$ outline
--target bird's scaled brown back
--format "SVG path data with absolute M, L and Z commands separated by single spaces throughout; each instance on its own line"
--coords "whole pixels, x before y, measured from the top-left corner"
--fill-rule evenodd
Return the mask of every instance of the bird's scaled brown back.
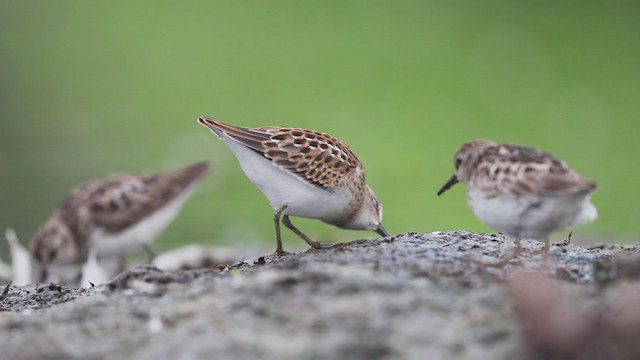
M 362 165 L 351 149 L 341 141 L 330 135 L 314 131 L 297 128 L 267 127 L 253 128 L 233 126 L 215 121 L 215 125 L 217 129 L 223 132 L 232 139 L 242 144 L 268 159 L 280 168 L 298 176 L 313 185 L 323 188 L 329 188 L 339 186 L 342 182 L 357 175 L 364 186 L 364 174 Z
M 208 162 L 200 162 L 170 173 L 158 174 L 125 175 L 90 184 L 78 190 L 86 193 L 83 197 L 88 197 L 84 204 L 89 206 L 93 224 L 110 232 L 118 232 L 128 227 L 156 211 L 174 199 L 189 187 L 200 179 L 210 171 L 212 165 Z
M 362 170 L 362 165 L 358 159 L 349 147 L 332 136 L 318 132 L 292 128 L 283 129 L 273 128 L 265 128 L 271 135 L 271 141 L 262 142 L 265 156 L 282 168 L 302 177 L 315 185 L 326 188 L 338 186 L 358 169 Z
M 39 262 L 46 263 L 54 261 L 60 248 L 76 255 L 78 263 L 86 260 L 89 248 L 89 238 L 96 227 L 112 233 L 121 231 L 148 216 L 175 198 L 191 185 L 195 183 L 210 171 L 212 165 L 208 162 L 200 162 L 174 172 L 156 175 L 148 174 L 115 176 L 87 183 L 76 187 L 55 211 L 51 217 L 38 231 L 32 240 L 32 251 Z
M 584 178 L 571 169 L 566 163 L 552 155 L 537 149 L 511 144 L 505 144 L 487 148 L 484 152 L 475 172 L 474 181 L 478 184 L 484 184 L 484 192 L 507 193 L 517 196 L 571 195 L 584 194 L 594 191 L 597 186 L 595 182 Z M 487 181 L 492 178 L 496 181 Z

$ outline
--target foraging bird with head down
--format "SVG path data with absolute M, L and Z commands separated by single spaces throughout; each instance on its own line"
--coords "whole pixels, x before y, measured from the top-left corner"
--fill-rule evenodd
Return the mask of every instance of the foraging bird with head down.
M 371 188 L 366 184 L 363 166 L 351 149 L 344 143 L 330 135 L 311 130 L 283 127 L 239 127 L 230 125 L 201 116 L 198 121 L 226 143 L 237 158 L 245 174 L 261 191 L 267 198 L 275 212 L 274 219 L 277 245 L 276 250 L 277 255 L 283 253 L 280 229 L 280 216 L 282 223 L 314 248 L 322 248 L 322 244 L 310 238 L 291 223 L 290 216 L 317 219 L 343 229 L 366 230 L 374 231 L 383 236 L 389 235 L 382 225 L 382 206 Z
M 189 197 L 194 193 L 199 182 L 211 169 L 210 162 L 200 162 L 170 173 L 158 174 L 119 175 L 91 182 L 74 189 L 36 234 L 32 241 L 32 252 L 36 261 L 39 282 L 47 280 L 52 270 L 57 270 L 55 276 L 63 276 L 87 261 L 92 248 L 96 248 L 96 258 L 113 256 L 120 257 L 144 249 L 150 251 L 149 247 L 160 234 L 173 220 Z M 54 277 L 50 280 L 70 282 L 76 279 L 58 279 Z

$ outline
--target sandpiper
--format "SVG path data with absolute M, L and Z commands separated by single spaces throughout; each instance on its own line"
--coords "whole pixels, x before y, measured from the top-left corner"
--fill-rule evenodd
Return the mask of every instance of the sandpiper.
M 466 184 L 468 204 L 479 219 L 489 226 L 515 239 L 516 247 L 513 254 L 492 265 L 502 266 L 521 252 L 520 239 L 525 238 L 541 240 L 545 241 L 543 256 L 545 263 L 548 255 L 550 232 L 568 228 L 578 224 L 592 221 L 597 218 L 597 210 L 590 200 L 590 196 L 597 186 L 595 182 L 584 178 L 571 169 L 566 163 L 550 154 L 534 148 L 511 144 L 499 144 L 486 140 L 474 140 L 464 144 L 455 155 L 455 173 L 436 194 L 440 195 L 459 182 Z
M 280 217 L 285 226 L 290 229 L 313 248 L 320 248 L 324 245 L 310 238 L 291 223 L 289 216 L 293 216 L 316 219 L 343 229 L 368 230 L 374 231 L 383 236 L 389 235 L 382 225 L 382 207 L 371 188 L 366 184 L 363 166 L 351 149 L 344 143 L 330 135 L 311 130 L 283 127 L 238 127 L 226 124 L 204 117 L 199 117 L 198 122 L 205 126 L 226 143 L 235 155 L 247 177 L 262 191 L 275 211 L 274 220 L 277 245 L 276 254 L 283 254 L 280 230 Z
M 97 257 L 117 256 L 121 257 L 141 249 L 148 250 L 150 245 L 178 214 L 182 206 L 195 190 L 198 183 L 211 169 L 210 162 L 200 162 L 174 172 L 163 174 L 121 175 L 91 182 L 74 189 L 71 193 L 54 212 L 48 221 L 41 227 L 32 240 L 32 251 L 39 267 L 39 282 L 47 279 L 48 270 L 53 266 L 80 265 L 86 262 L 91 249 L 95 247 Z

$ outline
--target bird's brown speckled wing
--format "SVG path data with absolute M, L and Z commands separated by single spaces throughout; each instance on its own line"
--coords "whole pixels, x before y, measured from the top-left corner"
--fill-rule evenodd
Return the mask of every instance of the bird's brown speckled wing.
M 337 186 L 351 175 L 355 173 L 363 173 L 362 165 L 358 159 L 349 147 L 332 136 L 318 132 L 294 128 L 261 128 L 266 132 L 271 134 L 270 141 L 262 142 L 265 156 L 273 161 L 276 165 L 301 177 L 315 185 L 325 188 Z
M 550 154 L 537 149 L 511 144 L 505 144 L 489 148 L 483 155 L 483 160 L 477 169 L 475 182 L 482 183 L 487 187 L 483 191 L 499 193 L 508 193 L 518 196 L 575 195 L 589 193 L 596 189 L 596 183 L 581 176 L 571 169 L 567 164 Z M 482 180 L 483 177 L 487 179 L 491 178 L 496 181 L 488 181 Z
M 210 170 L 211 166 L 209 162 L 201 162 L 171 173 L 156 175 L 123 175 L 95 181 L 76 187 L 54 212 L 50 219 L 41 227 L 32 240 L 32 252 L 40 263 L 48 264 L 62 257 L 62 261 L 75 262 L 83 262 L 88 254 L 89 240 L 93 231 L 97 228 L 113 233 L 119 232 L 157 211 L 200 179 Z
M 364 174 L 361 163 L 349 147 L 337 139 L 329 135 L 314 131 L 295 128 L 267 127 L 255 128 L 237 127 L 221 123 L 217 121 L 209 120 L 207 124 L 214 127 L 230 138 L 244 145 L 270 160 L 279 167 L 297 176 L 311 184 L 323 188 L 330 188 L 339 185 L 344 179 L 356 174 L 364 180 Z
M 62 217 L 72 231 L 78 235 L 84 235 L 86 231 L 82 224 L 85 217 L 90 217 L 89 224 L 115 233 L 123 230 L 152 214 L 164 206 L 204 176 L 209 170 L 211 166 L 209 162 L 201 162 L 171 173 L 154 175 L 150 174 L 132 175 L 124 175 L 105 179 L 87 184 L 76 189 L 59 208 Z

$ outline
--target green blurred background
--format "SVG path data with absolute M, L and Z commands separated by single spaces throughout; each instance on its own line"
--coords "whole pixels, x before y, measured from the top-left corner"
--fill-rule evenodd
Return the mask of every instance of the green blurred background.
M 368 180 L 385 206 L 384 224 L 390 232 L 450 230 L 490 231 L 468 210 L 462 185 L 440 198 L 434 194 L 453 172 L 452 155 L 465 140 L 481 137 L 536 146 L 558 155 L 580 173 L 599 182 L 600 188 L 593 199 L 601 214 L 596 223 L 578 228 L 576 239 L 637 241 L 640 215 L 638 190 L 640 131 L 640 6 L 638 2 L 564 1 L 303 1 L 0 1 L 0 228 L 14 227 L 25 243 L 74 185 L 113 173 L 169 171 L 202 159 L 214 159 L 217 168 L 156 245 L 162 249 L 189 242 L 274 247 L 272 211 L 260 192 L 246 179 L 231 152 L 195 120 L 198 114 L 244 126 L 285 125 L 325 131 L 349 143 L 366 167 Z M 328 242 L 377 236 L 373 233 L 340 230 L 316 221 L 298 220 L 298 225 L 314 238 Z M 305 245 L 289 231 L 283 232 L 288 247 Z M 6 253 L 6 242 L 0 241 L 0 254 Z

